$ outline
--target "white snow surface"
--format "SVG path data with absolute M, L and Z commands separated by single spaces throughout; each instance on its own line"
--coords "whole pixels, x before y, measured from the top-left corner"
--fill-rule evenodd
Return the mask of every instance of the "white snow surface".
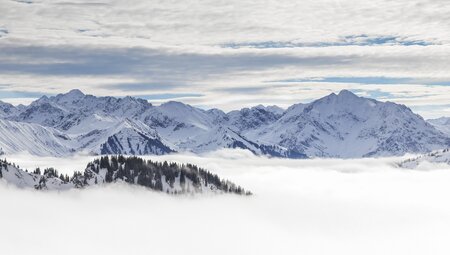
M 15 166 L 7 165 L 6 167 L 0 166 L 2 171 L 2 177 L 0 180 L 5 181 L 10 185 L 14 185 L 20 188 L 29 188 L 33 189 L 39 185 L 41 175 L 39 175 L 29 172 L 27 172 Z M 58 178 L 52 177 L 47 179 L 45 184 L 46 188 L 44 189 L 53 190 L 67 190 L 73 188 L 73 185 L 70 183 L 65 183 Z
M 450 117 L 443 117 L 436 119 L 431 119 L 427 121 L 434 126 L 437 129 L 448 135 L 450 135 Z
M 70 147 L 71 139 L 63 133 L 51 127 L 46 127 L 36 124 L 11 121 L 0 119 L 0 147 L 3 152 L 7 154 L 18 153 L 16 152 L 26 151 L 32 154 L 42 156 L 48 155 L 61 156 L 71 154 Z
M 307 104 L 296 104 L 285 110 L 275 106 L 256 106 L 226 113 L 214 108 L 207 111 L 179 102 L 170 101 L 159 106 L 153 106 L 145 100 L 131 97 L 118 98 L 87 95 L 78 90 L 73 90 L 67 93 L 51 97 L 44 96 L 28 106 L 15 108 L 7 104 L 0 104 L 0 118 L 3 122 L 14 123 L 15 129 L 3 124 L 5 136 L 0 136 L 1 151 L 8 154 L 24 151 L 40 155 L 65 155 L 78 152 L 97 154 L 105 151 L 126 154 L 164 154 L 172 151 L 202 153 L 228 148 L 238 147 L 249 150 L 258 155 L 281 156 L 275 152 L 282 151 L 284 156 L 303 155 L 310 157 L 326 157 L 351 158 L 402 155 L 406 153 L 423 153 L 450 147 L 450 135 L 435 124 L 431 125 L 405 106 L 389 102 L 384 103 L 371 99 L 359 97 L 349 91 L 344 90 L 337 94 L 332 94 Z M 24 128 L 31 138 L 36 133 L 47 133 L 40 138 L 22 140 Z M 63 142 L 59 137 L 65 137 L 69 139 Z M 50 144 L 45 149 L 41 149 L 46 143 Z M 264 150 L 269 146 L 275 150 Z M 59 134 L 56 138 L 50 134 Z
M 369 99 L 359 97 L 348 91 L 343 90 L 338 95 L 332 94 L 306 105 L 296 105 L 288 109 L 282 117 L 272 124 L 262 129 L 250 130 L 244 135 L 259 142 L 270 144 L 277 144 L 290 148 L 296 148 L 301 151 L 305 151 L 307 155 L 319 157 L 341 157 L 345 158 L 375 156 L 401 155 L 409 152 L 414 153 L 430 151 L 434 149 L 445 148 L 448 143 L 448 137 L 442 134 L 405 106 L 395 104 L 390 102 L 384 103 Z

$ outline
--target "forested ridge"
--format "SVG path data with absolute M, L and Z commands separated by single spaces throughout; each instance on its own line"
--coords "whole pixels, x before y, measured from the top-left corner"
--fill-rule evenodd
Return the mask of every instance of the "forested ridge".
M 19 171 L 12 176 L 22 182 L 26 179 L 37 189 L 58 189 L 58 187 L 72 188 L 82 188 L 88 186 L 118 182 L 123 182 L 135 185 L 143 186 L 153 190 L 173 194 L 188 194 L 209 192 L 222 193 L 230 193 L 244 195 L 251 195 L 251 192 L 248 191 L 230 181 L 221 179 L 218 175 L 212 173 L 204 169 L 192 164 L 181 164 L 167 161 L 161 162 L 146 160 L 135 156 L 127 157 L 120 155 L 114 156 L 103 156 L 90 162 L 84 171 L 75 171 L 72 176 L 61 174 L 54 168 L 47 168 L 43 170 L 37 168 L 31 172 L 22 170 L 13 163 L 10 163 L 5 160 L 0 160 L 0 179 L 5 174 L 1 172 Z

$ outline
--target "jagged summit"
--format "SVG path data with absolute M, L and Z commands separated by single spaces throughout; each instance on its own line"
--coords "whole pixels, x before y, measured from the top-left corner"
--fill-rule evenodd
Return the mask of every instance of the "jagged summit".
M 371 99 L 360 97 L 352 92 L 344 89 L 345 90 L 341 90 L 338 94 L 334 93 L 332 93 L 319 99 L 313 102 L 321 102 L 323 101 L 328 102 L 341 103 L 343 102 L 347 104 L 350 103 L 371 100 Z

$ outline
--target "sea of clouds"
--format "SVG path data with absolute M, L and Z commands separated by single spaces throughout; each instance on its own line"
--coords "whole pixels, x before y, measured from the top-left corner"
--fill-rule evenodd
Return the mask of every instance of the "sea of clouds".
M 425 164 L 414 170 L 397 168 L 395 164 L 400 158 L 362 159 L 341 160 L 337 159 L 313 159 L 305 160 L 271 159 L 254 156 L 245 151 L 233 150 L 224 150 L 200 156 L 179 154 L 147 157 L 152 159 L 195 163 L 252 191 L 254 195 L 250 197 L 221 195 L 171 196 L 124 184 L 116 184 L 64 192 L 50 192 L 19 189 L 0 180 L 0 244 L 1 254 L 256 254 L 447 254 L 450 250 L 450 205 L 447 200 L 450 193 L 450 166 Z M 8 160 L 15 162 L 24 168 L 55 166 L 60 172 L 67 173 L 83 169 L 93 156 L 78 156 L 71 158 L 39 158 L 23 154 L 10 156 Z

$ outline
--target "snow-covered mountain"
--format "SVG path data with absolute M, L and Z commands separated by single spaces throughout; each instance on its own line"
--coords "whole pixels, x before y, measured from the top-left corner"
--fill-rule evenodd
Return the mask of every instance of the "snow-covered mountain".
M 172 149 L 166 146 L 155 130 L 136 120 L 125 119 L 113 122 L 110 127 L 106 126 L 88 132 L 88 133 L 73 137 L 76 142 L 76 151 L 83 151 L 88 153 L 101 154 L 114 154 L 137 155 L 146 155 L 150 154 L 159 155 L 174 152 Z
M 434 126 L 437 129 L 446 134 L 450 136 L 450 117 L 443 117 L 436 119 L 431 119 L 427 121 Z
M 231 111 L 227 115 L 227 123 L 230 127 L 238 132 L 253 130 L 270 124 L 276 121 L 281 117 L 285 110 L 274 106 L 266 107 L 259 105 L 251 108 L 244 108 L 240 110 Z
M 412 169 L 418 167 L 421 163 L 425 162 L 432 163 L 445 164 L 449 164 L 450 166 L 450 150 L 448 147 L 447 149 L 431 152 L 418 157 L 409 159 L 399 163 L 399 166 L 404 168 L 408 168 Z
M 242 195 L 251 195 L 251 193 L 227 180 L 221 180 L 218 176 L 196 166 L 191 164 L 181 165 L 175 163 L 147 161 L 137 157 L 111 156 L 106 156 L 89 163 L 83 173 L 79 172 L 75 172 L 70 178 L 68 175 L 58 175 L 58 171 L 52 168 L 43 170 L 37 169 L 32 172 L 24 171 L 17 166 L 4 160 L 0 160 L 0 178 L 11 184 L 15 185 L 21 188 L 32 188 L 42 190 L 65 190 L 117 182 L 123 182 L 134 185 L 144 186 L 153 190 L 173 194 L 208 193 L 232 193 Z
M 11 116 L 13 116 L 17 114 L 19 110 L 11 104 L 3 102 L 0 101 L 0 118 L 5 118 Z
M 346 158 L 355 157 L 385 156 L 400 155 L 407 153 L 419 153 L 447 147 L 450 143 L 450 138 L 437 130 L 405 106 L 389 102 L 384 103 L 371 99 L 359 97 L 347 90 L 343 90 L 338 94 L 332 94 L 308 104 L 295 105 L 286 110 L 283 116 L 271 124 L 258 129 L 253 129 L 242 134 L 258 143 L 275 144 L 302 152 L 309 156 L 322 157 L 342 157 Z
M 11 154 L 16 152 L 27 151 L 34 155 L 45 156 L 49 155 L 60 156 L 64 156 L 76 152 L 71 147 L 72 139 L 62 132 L 50 127 L 45 127 L 37 124 L 11 121 L 0 119 L 0 145 L 1 151 L 5 154 Z
M 119 120 L 123 118 L 135 118 L 151 107 L 151 104 L 144 100 L 131 97 L 118 98 L 112 97 L 97 97 L 90 95 L 86 95 L 78 90 L 71 90 L 70 92 L 51 97 L 44 96 L 24 108 L 15 115 L 9 115 L 8 118 L 16 121 L 40 124 L 40 125 L 53 127 L 63 131 L 67 131 L 73 133 L 79 131 L 89 131 L 85 129 L 90 125 L 100 126 L 107 125 L 115 118 Z
M 0 137 L 0 147 L 6 154 L 26 150 L 34 154 L 43 154 L 59 156 L 74 152 L 81 152 L 97 154 L 161 154 L 186 151 L 197 153 L 209 152 L 223 148 L 240 148 L 249 150 L 258 155 L 299 158 L 308 157 L 363 157 L 401 155 L 405 153 L 424 153 L 450 146 L 450 137 L 415 114 L 406 106 L 359 97 L 349 91 L 344 90 L 337 94 L 332 94 L 307 104 L 296 104 L 285 110 L 275 106 L 266 107 L 261 105 L 225 113 L 218 109 L 204 110 L 179 102 L 170 101 L 159 106 L 154 106 L 145 100 L 131 97 L 118 98 L 87 95 L 78 90 L 73 90 L 68 93 L 50 97 L 43 96 L 28 106 L 15 107 L 8 104 L 0 104 L 0 118 L 4 124 L 1 131 L 6 135 Z M 45 149 L 40 149 L 47 144 L 51 144 Z M 39 139 L 32 138 L 38 133 Z

